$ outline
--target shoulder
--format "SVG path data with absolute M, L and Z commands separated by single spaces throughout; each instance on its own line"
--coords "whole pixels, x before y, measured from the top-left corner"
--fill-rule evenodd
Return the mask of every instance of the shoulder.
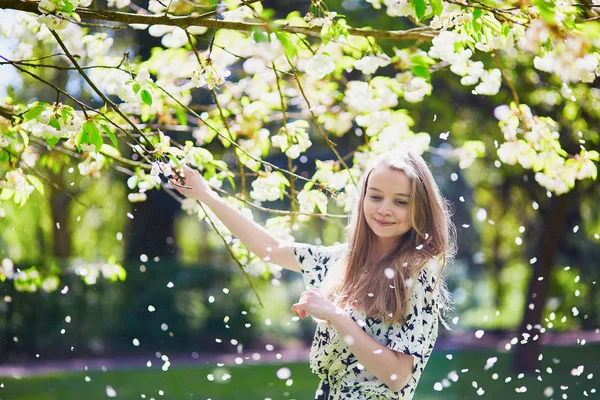
M 317 257 L 321 258 L 326 257 L 338 257 L 344 255 L 346 252 L 348 247 L 347 243 L 341 243 L 330 246 L 315 245 L 311 244 L 297 242 L 293 244 L 294 252 L 296 255 L 301 254 L 307 255 L 315 258 Z
M 425 264 L 420 272 L 419 277 L 420 281 L 425 285 L 434 285 L 441 277 L 442 266 L 438 260 L 434 258 L 430 258 Z

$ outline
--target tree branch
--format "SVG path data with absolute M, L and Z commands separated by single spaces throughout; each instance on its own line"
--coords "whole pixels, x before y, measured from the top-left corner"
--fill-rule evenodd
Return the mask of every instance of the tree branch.
M 176 26 L 183 28 L 194 26 L 201 26 L 210 28 L 243 31 L 250 31 L 258 29 L 271 30 L 278 30 L 315 36 L 320 36 L 321 27 L 317 26 L 312 27 L 291 25 L 286 23 L 274 24 L 270 28 L 263 23 L 249 22 L 237 22 L 211 19 L 197 13 L 187 16 L 147 15 L 87 8 L 76 8 L 75 10 L 82 19 L 108 21 L 129 24 L 159 25 Z M 366 28 L 348 28 L 349 33 L 354 36 L 359 36 L 398 40 L 421 40 L 430 41 L 439 33 L 428 27 L 419 27 L 406 30 L 389 31 Z M 40 14 L 37 1 L 7 0 L 0 0 L 0 9 L 10 9 Z

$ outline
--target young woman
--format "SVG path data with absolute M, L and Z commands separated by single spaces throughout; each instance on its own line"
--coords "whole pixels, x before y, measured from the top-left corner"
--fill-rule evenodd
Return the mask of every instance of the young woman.
M 442 275 L 447 259 L 453 255 L 455 231 L 448 210 L 430 171 L 422 157 L 410 151 L 393 151 L 380 155 L 363 176 L 359 185 L 359 196 L 352 211 L 347 233 L 347 243 L 329 247 L 300 244 L 281 243 L 258 224 L 245 218 L 240 212 L 230 207 L 213 192 L 198 172 L 184 167 L 185 189 L 180 181 L 170 181 L 181 194 L 205 203 L 247 248 L 261 258 L 270 257 L 270 261 L 288 269 L 302 273 L 307 289 L 291 310 L 303 318 L 310 314 L 318 322 L 310 354 L 311 369 L 321 380 L 315 398 L 325 400 L 352 399 L 412 399 L 418 382 L 431 354 L 437 337 L 440 314 L 447 307 L 448 297 Z

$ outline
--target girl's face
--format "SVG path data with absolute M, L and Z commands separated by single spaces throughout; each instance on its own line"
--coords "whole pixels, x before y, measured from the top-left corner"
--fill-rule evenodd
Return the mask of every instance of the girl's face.
M 378 238 L 381 244 L 392 244 L 412 228 L 409 212 L 409 202 L 412 190 L 412 185 L 410 180 L 404 172 L 386 167 L 378 167 L 373 170 L 368 178 L 366 194 L 363 205 L 363 209 L 366 221 L 368 225 Z

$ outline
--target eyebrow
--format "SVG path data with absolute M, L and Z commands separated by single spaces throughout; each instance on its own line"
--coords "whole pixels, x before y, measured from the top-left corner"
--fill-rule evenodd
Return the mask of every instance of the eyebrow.
M 397 195 L 407 197 L 411 197 L 407 194 L 403 193 L 396 193 L 393 195 Z M 376 188 L 372 187 L 368 187 L 368 189 L 373 190 L 378 192 L 382 192 L 382 191 Z

